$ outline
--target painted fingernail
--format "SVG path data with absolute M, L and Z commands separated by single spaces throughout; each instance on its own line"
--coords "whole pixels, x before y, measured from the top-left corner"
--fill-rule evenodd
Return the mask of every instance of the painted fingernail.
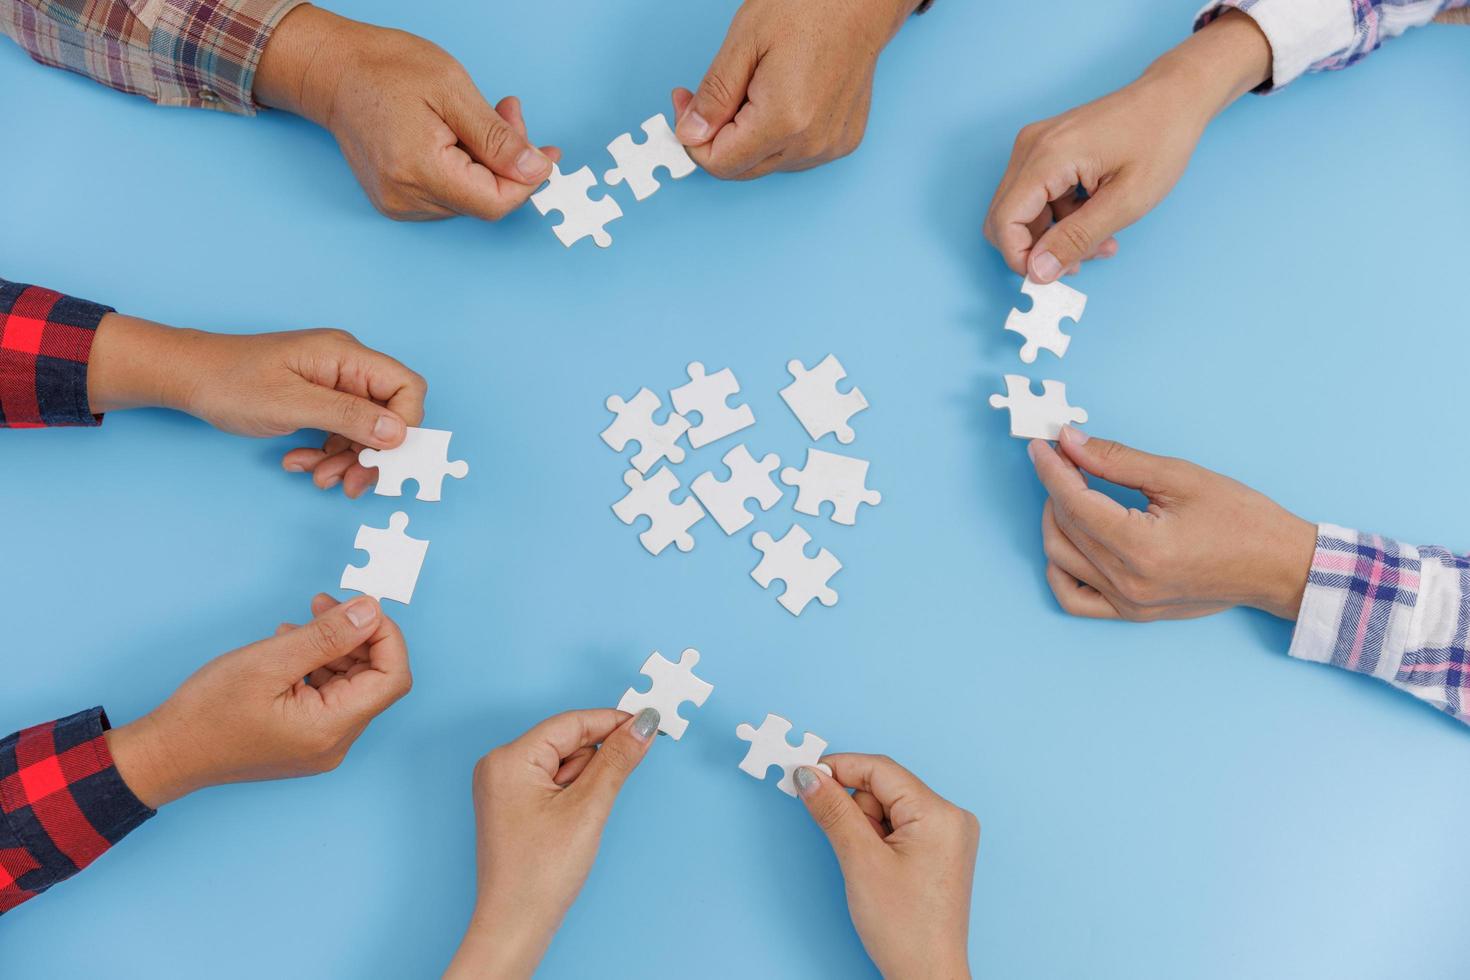
M 660 722 L 660 715 L 656 708 L 646 707 L 637 715 L 631 728 L 632 733 L 639 742 L 647 742 L 657 730 Z
M 1082 430 L 1071 425 L 1065 425 L 1062 430 L 1063 437 L 1072 444 L 1080 447 L 1084 445 L 1090 440 L 1090 436 Z
M 697 112 L 691 110 L 687 112 L 677 125 L 677 135 L 680 139 L 701 142 L 708 138 L 710 128 L 709 123 Z
M 1032 257 L 1031 268 L 1035 278 L 1048 282 L 1057 278 L 1062 270 L 1059 260 L 1048 251 L 1044 251 Z
M 349 621 L 354 627 L 361 628 L 371 624 L 377 617 L 377 606 L 371 599 L 361 598 L 352 601 L 346 608 L 345 613 Z
M 803 766 L 797 768 L 794 773 L 793 780 L 801 797 L 808 797 L 815 793 L 820 787 L 820 780 L 815 771 L 809 767 Z
M 395 417 L 382 414 L 374 424 L 373 433 L 374 437 L 383 441 L 390 441 L 403 434 L 403 423 Z
M 527 148 L 518 156 L 515 165 L 518 172 L 525 182 L 539 181 L 549 174 L 551 166 L 550 160 L 536 148 Z

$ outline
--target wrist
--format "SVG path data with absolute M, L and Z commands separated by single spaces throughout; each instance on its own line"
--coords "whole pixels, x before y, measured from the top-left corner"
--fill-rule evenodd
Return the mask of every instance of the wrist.
M 492 899 L 478 902 L 461 944 L 446 975 L 447 980 L 460 977 L 491 978 L 528 978 L 533 975 L 554 935 L 557 923 L 546 924 L 543 918 L 513 904 Z
M 93 414 L 139 407 L 175 407 L 173 390 L 176 366 L 168 355 L 168 350 L 180 331 L 141 319 L 110 313 L 99 323 L 93 342 L 87 373 L 88 400 Z
M 337 68 L 341 60 L 336 55 L 337 40 L 352 21 L 317 7 L 304 4 L 289 12 L 276 27 L 262 54 L 253 85 L 253 97 L 261 105 L 293 113 L 325 126 L 331 115 L 331 107 L 340 73 Z
M 1297 618 L 1306 589 L 1316 547 L 1317 529 L 1315 525 L 1286 512 L 1281 524 L 1270 536 L 1271 552 L 1260 566 L 1264 572 L 1263 593 L 1248 604 L 1280 618 L 1293 621 Z
M 1142 81 L 1158 81 L 1198 110 L 1202 126 L 1239 98 L 1269 80 L 1271 73 L 1271 46 L 1264 33 L 1250 16 L 1235 10 L 1229 10 L 1154 62 L 1145 72 Z
M 138 799 L 146 806 L 156 810 L 200 787 L 186 775 L 187 768 L 175 754 L 158 721 L 150 714 L 135 721 L 108 731 L 105 737 L 119 775 Z

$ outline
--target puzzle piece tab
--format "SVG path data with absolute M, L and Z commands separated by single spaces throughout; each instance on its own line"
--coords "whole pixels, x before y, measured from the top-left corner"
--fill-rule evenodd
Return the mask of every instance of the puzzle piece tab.
M 859 504 L 878 505 L 882 499 L 881 493 L 868 489 L 865 484 L 870 462 L 808 447 L 805 466 L 801 471 L 789 466 L 781 472 L 781 481 L 800 488 L 794 508 L 798 513 L 820 517 L 822 503 L 829 501 L 835 505 L 831 520 L 842 525 L 854 525 Z
M 570 174 L 563 174 L 555 163 L 546 187 L 531 195 L 530 200 L 543 216 L 554 210 L 561 211 L 564 220 L 552 229 L 564 246 L 569 247 L 579 239 L 591 235 L 597 247 L 606 248 L 613 242 L 604 225 L 623 215 L 616 200 L 607 194 L 594 200 L 587 192 L 597 183 L 591 168 L 586 166 Z
M 634 469 L 624 473 L 624 482 L 629 488 L 629 493 L 612 506 L 613 513 L 624 523 L 631 525 L 642 515 L 650 518 L 650 527 L 639 535 L 640 542 L 652 555 L 659 555 L 671 542 L 682 552 L 693 550 L 694 540 L 688 529 L 705 517 L 705 511 L 691 495 L 675 505 L 669 496 L 681 486 L 676 475 L 668 467 L 663 467 L 646 479 Z
M 636 200 L 643 201 L 662 186 L 653 173 L 660 167 L 665 168 L 673 179 L 681 179 L 696 170 L 696 165 L 670 128 L 664 114 L 658 114 L 641 123 L 641 127 L 647 138 L 642 144 L 636 144 L 629 133 L 621 134 L 606 147 L 618 165 L 604 173 L 604 182 L 611 187 L 626 181 Z
M 697 449 L 754 424 L 755 418 L 749 405 L 744 404 L 731 408 L 726 400 L 740 391 L 740 384 L 729 367 L 711 375 L 706 375 L 704 365 L 699 362 L 692 362 L 686 367 L 690 382 L 671 390 L 670 395 L 675 411 L 685 416 L 696 411 L 701 415 L 700 424 L 688 430 L 689 443 Z
M 713 690 L 713 685 L 694 675 L 693 669 L 701 657 L 697 650 L 690 648 L 683 651 L 677 663 L 670 662 L 657 651 L 653 652 L 640 669 L 652 682 L 648 692 L 641 693 L 630 687 L 623 695 L 617 706 L 619 710 L 635 715 L 646 707 L 652 707 L 658 710 L 660 718 L 658 730 L 675 740 L 680 740 L 689 722 L 678 715 L 678 709 L 683 702 L 692 702 L 696 707 L 702 706 Z
M 365 567 L 347 566 L 339 582 L 341 588 L 363 593 L 379 600 L 390 599 L 406 604 L 410 602 L 429 545 L 428 541 L 408 537 L 405 532 L 409 522 L 408 514 L 400 511 L 391 515 L 387 530 L 364 525 L 360 527 L 353 546 L 370 554 L 370 561 Z
M 378 495 L 396 497 L 402 495 L 403 483 L 411 478 L 419 487 L 415 498 L 421 501 L 439 501 L 445 475 L 463 479 L 470 469 L 465 461 L 448 462 L 448 448 L 452 435 L 450 431 L 408 427 L 404 441 L 399 447 L 389 450 L 363 449 L 359 454 L 359 461 L 363 466 L 378 469 L 379 473 L 374 492 Z
M 796 769 L 803 766 L 820 769 L 830 776 L 832 772 L 829 766 L 818 761 L 829 745 L 825 740 L 809 732 L 804 732 L 801 744 L 793 746 L 788 739 L 793 724 L 785 718 L 768 713 L 758 729 L 746 723 L 739 724 L 736 731 L 737 737 L 750 743 L 745 757 L 739 765 L 739 769 L 756 778 L 763 780 L 769 767 L 775 765 L 783 771 L 776 787 L 788 795 L 795 797 L 797 793 L 793 778 Z
M 811 541 L 810 534 L 794 523 L 785 536 L 777 542 L 767 532 L 757 532 L 752 539 L 752 545 L 763 553 L 763 558 L 751 573 L 752 578 L 764 588 L 769 588 L 773 580 L 780 579 L 785 583 L 785 590 L 778 600 L 792 615 L 799 615 L 814 598 L 829 608 L 838 602 L 838 592 L 828 587 L 828 580 L 842 568 L 841 562 L 824 547 L 815 558 L 806 557 L 805 548 Z
M 690 428 L 690 423 L 677 413 L 671 413 L 664 423 L 655 423 L 652 415 L 661 408 L 661 400 L 650 389 L 642 388 L 630 402 L 615 394 L 606 399 L 606 408 L 617 415 L 617 419 L 601 433 L 601 438 L 613 451 L 622 452 L 629 441 L 638 441 L 640 449 L 630 462 L 642 474 L 664 457 L 674 465 L 684 460 L 684 450 L 677 445 L 678 439 Z
M 746 499 L 755 499 L 763 510 L 770 510 L 784 495 L 784 490 L 772 480 L 771 475 L 780 465 L 779 457 L 772 452 L 758 462 L 751 456 L 746 446 L 742 443 L 726 453 L 722 460 L 730 470 L 730 479 L 720 482 L 712 472 L 703 473 L 692 482 L 691 489 L 727 535 L 732 535 L 749 524 L 754 518 L 745 506 Z
M 1042 382 L 1043 393 L 1040 397 L 1033 393 L 1030 380 L 1022 376 L 1007 374 L 1005 378 L 1007 395 L 993 394 L 988 403 L 995 409 L 1009 408 L 1011 433 L 1014 438 L 1057 440 L 1064 425 L 1075 423 L 1085 423 L 1088 419 L 1088 412 L 1067 403 L 1065 383 L 1046 379 Z
M 809 372 L 798 359 L 788 362 L 788 369 L 795 381 L 778 392 L 814 440 L 818 440 L 828 433 L 834 433 L 841 444 L 851 443 L 856 436 L 847 422 L 852 416 L 868 407 L 868 402 L 857 386 L 845 393 L 839 392 L 835 384 L 847 376 L 845 370 L 834 355 L 830 354 Z
M 1087 302 L 1087 296 L 1058 280 L 1048 284 L 1038 284 L 1027 278 L 1023 282 L 1021 291 L 1033 299 L 1031 310 L 1024 312 L 1014 308 L 1008 316 L 1003 329 L 1021 334 L 1026 340 L 1020 352 L 1020 359 L 1026 364 L 1034 363 L 1040 349 L 1050 350 L 1060 358 L 1066 353 L 1072 338 L 1060 330 L 1060 323 L 1065 318 L 1079 323 Z

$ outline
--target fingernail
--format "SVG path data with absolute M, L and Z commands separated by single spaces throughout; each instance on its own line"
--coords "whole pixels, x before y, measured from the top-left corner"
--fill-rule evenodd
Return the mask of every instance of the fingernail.
M 329 478 L 329 479 L 322 489 L 327 490 L 331 490 L 341 483 L 341 477 L 336 476 Z
M 393 416 L 383 415 L 374 424 L 373 433 L 374 437 L 383 441 L 392 441 L 403 433 L 403 423 Z
M 1048 251 L 1044 251 L 1032 257 L 1031 266 L 1034 278 L 1042 281 L 1049 282 L 1057 278 L 1061 272 L 1062 268 L 1058 259 Z
M 639 742 L 647 742 L 657 730 L 660 722 L 660 715 L 656 708 L 646 707 L 637 715 L 631 728 L 632 733 Z
M 1062 437 L 1072 444 L 1080 447 L 1084 445 L 1090 440 L 1090 436 L 1086 432 L 1071 425 L 1065 425 L 1062 430 Z
M 550 170 L 551 166 L 550 160 L 538 150 L 534 148 L 527 148 L 518 156 L 515 165 L 518 172 L 525 182 L 538 181 L 546 177 Z
M 363 598 L 355 600 L 348 604 L 345 612 L 349 621 L 354 627 L 361 628 L 371 624 L 377 618 L 377 608 L 374 601 Z
M 677 135 L 682 139 L 702 142 L 708 137 L 710 129 L 709 123 L 698 113 L 692 110 L 687 112 L 677 125 Z
M 305 472 L 305 467 L 298 463 L 289 463 L 285 465 L 286 472 L 298 473 Z
M 793 776 L 793 780 L 801 797 L 808 797 L 817 791 L 820 786 L 820 780 L 815 771 L 807 766 L 797 767 Z
M 1028 442 L 1026 449 L 1029 457 L 1033 463 L 1035 463 L 1039 447 L 1037 442 L 1033 440 L 1034 441 Z

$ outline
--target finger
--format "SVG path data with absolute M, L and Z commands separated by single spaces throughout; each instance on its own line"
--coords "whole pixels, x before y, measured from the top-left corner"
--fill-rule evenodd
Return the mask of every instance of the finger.
M 1115 606 L 1104 596 L 1093 587 L 1082 582 L 1058 565 L 1049 562 L 1046 569 L 1047 582 L 1062 609 L 1069 614 L 1083 618 L 1117 620 L 1122 618 Z
M 709 173 L 722 179 L 750 179 L 755 169 L 773 162 L 785 166 L 784 145 L 789 136 L 784 123 L 769 103 L 757 104 L 749 101 L 739 111 L 731 122 L 722 127 L 710 143 L 689 148 L 690 157 Z
M 376 601 L 369 597 L 361 597 L 327 610 L 307 624 L 290 632 L 262 642 L 263 655 L 279 672 L 283 680 L 299 680 L 318 668 L 350 652 L 373 636 L 384 618 Z
M 741 181 L 758 179 L 777 171 L 788 171 L 806 169 L 806 167 L 789 165 L 786 151 L 778 151 L 752 167 L 737 174 L 732 174 L 727 178 Z
M 794 777 L 799 796 L 809 813 L 828 838 L 840 864 L 846 865 L 850 862 L 856 860 L 882 842 L 882 835 L 876 831 L 868 815 L 836 780 L 815 767 L 803 766 L 796 770 Z
M 376 485 L 378 477 L 378 469 L 366 467 L 355 461 L 342 476 L 343 490 L 350 499 L 356 499 Z
M 443 118 L 473 160 L 492 173 L 533 189 L 550 175 L 552 161 L 517 130 L 516 126 L 489 105 L 466 75 L 462 83 L 445 102 Z
M 824 756 L 822 761 L 832 767 L 834 777 L 844 786 L 871 794 L 882 807 L 888 823 L 895 829 L 918 817 L 926 806 L 943 800 L 937 794 L 908 770 L 886 756 L 851 753 Z
M 327 458 L 328 454 L 319 449 L 307 447 L 301 447 L 287 452 L 282 458 L 282 468 L 289 472 L 303 473 L 314 470 L 315 467 Z
M 332 596 L 326 593 L 317 593 L 311 601 L 310 608 L 313 616 L 319 616 L 340 604 L 339 600 Z
M 513 96 L 507 96 L 495 104 L 495 112 L 508 122 L 520 137 L 529 142 L 529 137 L 519 98 Z
M 524 184 L 510 178 L 498 175 L 473 159 L 459 147 L 449 147 L 434 162 L 433 169 L 424 177 L 425 191 L 452 212 L 467 215 L 491 222 L 498 221 L 525 204 L 540 183 Z
M 1082 470 L 1114 484 L 1139 490 L 1150 496 L 1167 492 L 1177 460 L 1150 454 L 1115 441 L 1093 438 L 1073 426 L 1065 426 L 1057 443 L 1063 455 Z
M 1028 262 L 1034 262 L 1032 228 L 1041 217 L 1048 214 L 1053 202 L 1073 192 L 1078 183 L 1077 169 L 1059 158 L 1037 162 L 1029 157 L 1021 163 L 1013 176 L 998 189 L 987 219 L 987 236 L 1011 269 L 1019 274 L 1036 276 L 1034 271 L 1028 272 Z M 1061 271 L 1058 267 L 1048 282 Z
M 382 449 L 397 447 L 404 439 L 407 424 L 404 418 L 392 410 L 381 406 L 365 395 L 341 390 L 308 380 L 306 384 L 294 387 L 287 408 L 289 422 L 299 428 L 313 428 L 344 436 L 347 440 Z
M 355 657 L 358 662 L 345 665 L 346 686 L 340 695 L 346 708 L 366 722 L 406 695 L 412 689 L 412 677 L 406 641 L 398 625 L 388 616 L 380 613 L 376 622 L 376 627 L 364 642 L 367 658 Z M 343 607 L 338 605 L 324 615 L 330 616 Z
M 1077 581 L 1087 584 L 1099 592 L 1114 592 L 1109 578 L 1078 545 L 1071 540 L 1057 522 L 1052 501 L 1048 500 L 1043 510 L 1042 526 L 1043 534 L 1043 549 L 1049 563 L 1056 565 Z
M 556 773 L 553 777 L 553 781 L 558 785 L 564 787 L 574 782 L 583 771 L 596 753 L 596 748 L 588 746 L 577 750 L 564 760 Z
M 313 481 L 318 488 L 325 490 L 331 489 L 340 484 L 347 470 L 352 466 L 356 459 L 355 454 L 348 451 L 344 451 L 328 458 L 319 463 L 313 472 Z
M 565 760 L 582 748 L 595 746 L 630 718 L 629 713 L 612 709 L 591 709 L 565 712 L 542 721 L 506 746 L 523 755 L 553 778 Z
M 572 789 L 599 801 L 609 810 L 628 778 L 646 756 L 659 724 L 659 712 L 653 708 L 645 708 L 636 715 L 615 729 L 603 742 Z
M 886 836 L 888 830 L 885 826 L 885 817 L 881 803 L 870 793 L 860 790 L 853 793 L 852 798 L 868 819 L 879 836 Z
M 738 23 L 734 23 L 701 82 L 678 114 L 675 132 L 681 142 L 690 147 L 706 145 L 734 118 L 745 102 L 750 80 L 756 68 L 759 56 L 748 43 Z
M 1104 547 L 1116 550 L 1127 543 L 1129 530 L 1127 509 L 1110 497 L 1089 487 L 1085 478 L 1073 463 L 1044 441 L 1034 439 L 1027 448 L 1039 478 L 1054 503 L 1058 523 L 1069 528 L 1074 526 Z
M 280 623 L 276 629 L 274 635 L 276 636 L 280 636 L 290 632 L 298 628 L 298 624 L 286 623 Z
M 1074 193 L 1066 195 L 1060 200 L 1052 203 L 1052 220 L 1039 228 L 1032 226 L 1034 239 L 1039 239 L 1049 228 L 1054 223 L 1070 215 L 1082 207 L 1088 199 L 1084 196 Z M 1118 247 L 1117 238 L 1110 236 L 1095 246 L 1087 255 L 1083 256 L 1083 261 L 1102 258 L 1109 258 L 1116 254 Z M 1066 270 L 1065 275 L 1072 275 L 1079 271 L 1079 264 L 1074 264 Z
M 1120 178 L 1103 183 L 1087 200 L 1052 226 L 1032 248 L 1028 268 L 1032 279 L 1043 284 L 1054 281 L 1064 269 L 1081 261 L 1093 254 L 1101 244 L 1146 213 L 1127 178 Z

